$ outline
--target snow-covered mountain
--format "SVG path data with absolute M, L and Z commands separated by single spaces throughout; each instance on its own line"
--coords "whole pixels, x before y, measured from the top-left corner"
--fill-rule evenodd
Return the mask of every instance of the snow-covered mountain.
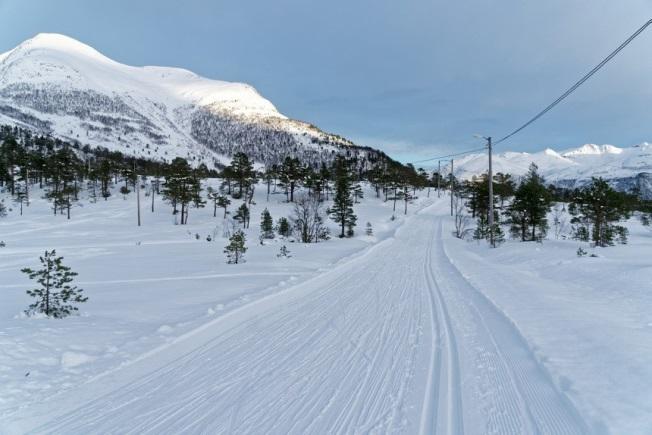
M 549 148 L 537 153 L 515 152 L 507 152 L 493 155 L 494 172 L 508 173 L 516 176 L 525 175 L 531 163 L 535 163 L 548 182 L 564 187 L 581 186 L 593 177 L 601 177 L 608 180 L 618 189 L 628 191 L 638 188 L 645 197 L 652 198 L 652 143 L 643 143 L 635 146 L 621 148 L 611 145 L 586 144 L 578 148 L 558 152 Z M 487 171 L 487 154 L 470 154 L 455 161 L 455 176 L 466 180 Z
M 243 150 L 260 162 L 277 162 L 291 152 L 307 160 L 316 161 L 333 156 L 333 152 L 344 148 L 355 153 L 368 153 L 373 151 L 356 147 L 349 141 L 339 136 L 325 133 L 310 124 L 289 119 L 277 111 L 273 104 L 248 85 L 207 79 L 183 69 L 148 66 L 132 67 L 113 61 L 89 46 L 66 36 L 55 34 L 39 34 L 0 56 L 0 123 L 24 127 L 85 145 L 100 146 L 137 156 L 169 160 L 177 156 L 185 157 L 196 164 L 203 162 L 210 166 L 215 162 L 224 162 L 235 152 Z

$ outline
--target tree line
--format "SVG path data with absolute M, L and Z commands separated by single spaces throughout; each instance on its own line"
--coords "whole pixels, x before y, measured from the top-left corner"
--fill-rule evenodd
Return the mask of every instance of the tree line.
M 641 200 L 635 194 L 616 191 L 608 182 L 601 178 L 593 178 L 585 185 L 572 189 L 564 189 L 546 184 L 536 165 L 532 163 L 527 174 L 518 182 L 509 174 L 496 174 L 493 179 L 494 205 L 494 238 L 499 243 L 505 240 L 505 227 L 513 238 L 523 241 L 541 241 L 545 239 L 550 227 L 549 219 L 552 212 L 553 224 L 557 229 L 561 222 L 563 211 L 570 215 L 570 237 L 580 241 L 591 242 L 595 246 L 604 247 L 627 242 L 628 229 L 620 224 L 638 210 L 644 224 L 649 223 L 652 210 L 648 201 Z M 457 183 L 456 189 L 459 205 L 454 209 L 457 237 L 463 237 L 470 232 L 464 215 L 468 212 L 470 218 L 476 220 L 476 226 L 472 233 L 473 238 L 480 240 L 489 239 L 491 229 L 489 225 L 489 194 L 487 174 Z

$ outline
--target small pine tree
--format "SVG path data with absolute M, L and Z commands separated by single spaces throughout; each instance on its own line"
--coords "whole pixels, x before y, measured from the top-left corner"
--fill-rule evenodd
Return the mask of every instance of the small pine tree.
M 244 262 L 244 255 L 248 248 L 245 246 L 246 238 L 245 233 L 241 230 L 237 230 L 229 239 L 230 243 L 224 248 L 224 252 L 227 254 L 227 264 L 236 264 Z
M 261 237 L 265 239 L 273 239 L 274 237 L 273 219 L 267 208 L 265 208 L 261 215 L 261 227 L 260 225 L 261 233 Z
M 68 316 L 79 309 L 69 303 L 82 303 L 87 301 L 87 297 L 82 296 L 83 290 L 70 285 L 77 273 L 70 270 L 70 268 L 62 264 L 63 257 L 56 257 L 56 250 L 48 251 L 46 249 L 44 256 L 38 257 L 44 269 L 36 270 L 28 268 L 21 269 L 22 272 L 28 275 L 30 279 L 36 279 L 40 287 L 31 290 L 27 290 L 27 295 L 37 298 L 37 301 L 30 305 L 25 313 L 29 315 L 38 312 L 43 313 L 47 316 L 51 316 L 55 318 L 62 318 Z
M 0 217 L 4 217 L 7 215 L 7 211 L 3 200 L 0 200 Z
M 373 231 L 372 224 L 369 222 L 366 223 L 366 228 L 365 232 L 367 236 L 373 236 Z
M 285 237 L 289 237 L 291 234 L 291 229 L 290 224 L 288 219 L 284 217 L 281 217 L 277 222 L 277 231 L 279 235 Z

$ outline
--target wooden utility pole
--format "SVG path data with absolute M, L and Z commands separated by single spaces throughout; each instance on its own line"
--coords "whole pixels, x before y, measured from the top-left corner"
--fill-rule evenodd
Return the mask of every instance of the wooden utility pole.
M 454 169 L 454 161 L 455 160 L 451 159 L 451 164 L 450 183 L 451 197 L 450 208 L 451 216 L 453 216 L 453 208 L 454 188 L 454 173 L 453 175 Z
M 487 136 L 488 158 L 488 177 L 489 207 L 489 219 L 488 219 L 490 230 L 490 241 L 491 247 L 495 248 L 494 220 L 494 208 L 493 185 L 492 158 L 492 138 Z
M 136 164 L 134 160 L 134 175 L 136 188 L 137 200 L 137 225 L 141 227 L 141 222 L 140 203 L 140 184 L 136 170 Z
M 440 196 L 440 189 L 441 171 L 441 161 L 438 161 L 438 165 L 437 180 L 437 189 L 438 199 Z

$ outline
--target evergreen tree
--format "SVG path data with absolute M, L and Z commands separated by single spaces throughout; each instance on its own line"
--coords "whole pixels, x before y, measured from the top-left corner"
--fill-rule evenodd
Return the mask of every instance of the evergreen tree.
M 341 232 L 340 236 L 342 239 L 346 235 L 345 231 L 347 227 L 352 230 L 355 225 L 357 218 L 353 210 L 352 190 L 351 179 L 348 169 L 344 160 L 340 156 L 336 163 L 335 195 L 333 199 L 333 204 L 329 211 L 332 219 L 341 226 Z
M 224 195 L 219 195 L 216 200 L 216 203 L 219 207 L 224 209 L 224 213 L 223 218 L 226 218 L 227 213 L 227 209 L 228 207 L 231 203 L 230 199 Z
M 283 217 L 282 217 L 278 219 L 277 224 L 277 231 L 279 235 L 285 237 L 289 237 L 291 234 L 291 229 L 290 224 L 287 218 Z
M 303 178 L 304 176 L 304 171 L 298 158 L 286 157 L 281 167 L 280 171 L 279 178 L 289 195 L 288 202 L 294 202 L 294 193 L 296 188 Z
M 262 238 L 267 239 L 273 239 L 274 237 L 273 219 L 267 208 L 265 208 L 261 215 L 261 226 L 260 224 L 261 234 Z
M 244 262 L 244 255 L 248 248 L 245 246 L 246 238 L 245 234 L 242 230 L 238 230 L 230 237 L 229 241 L 230 243 L 225 247 L 224 251 L 227 255 L 227 264 L 236 264 Z
M 81 303 L 86 302 L 88 298 L 82 295 L 83 290 L 70 285 L 77 273 L 71 271 L 70 268 L 62 264 L 63 257 L 56 257 L 56 250 L 48 251 L 46 250 L 44 256 L 39 257 L 41 264 L 43 268 L 35 271 L 29 268 L 25 268 L 20 271 L 28 275 L 30 279 L 35 279 L 40 286 L 27 292 L 27 294 L 37 299 L 25 312 L 29 315 L 37 312 L 57 318 L 66 317 L 79 309 L 70 303 Z
M 366 227 L 365 234 L 368 236 L 373 236 L 373 231 L 372 224 L 369 222 L 366 223 Z
M 626 195 L 615 191 L 603 178 L 593 178 L 589 185 L 575 192 L 573 199 L 569 207 L 569 212 L 573 216 L 571 223 L 576 224 L 575 237 L 580 240 L 588 240 L 589 234 L 595 246 L 604 247 L 613 245 L 615 241 L 626 244 L 628 232 L 626 228 L 615 223 L 629 217 L 628 203 Z
M 250 211 L 246 204 L 247 203 L 243 203 L 237 210 L 236 214 L 234 215 L 234 219 L 242 224 L 243 228 L 248 228 L 249 226 L 250 215 Z
M 233 156 L 229 171 L 232 175 L 238 186 L 238 191 L 233 194 L 233 198 L 242 198 L 243 196 L 255 179 L 255 173 L 253 169 L 253 165 L 246 154 L 241 152 L 237 152 Z
M 538 167 L 533 163 L 531 165 L 528 173 L 514 193 L 514 199 L 507 212 L 511 226 L 511 232 L 514 237 L 520 237 L 521 241 L 534 241 L 543 239 L 547 233 L 548 227 L 547 215 L 551 208 L 552 204 L 552 197 L 549 191 L 545 187 L 543 178 L 537 173 Z
M 215 191 L 210 185 L 208 188 L 207 186 L 207 198 L 213 202 L 213 217 L 216 217 L 217 210 L 218 204 L 218 199 L 220 196 L 219 192 Z
M 100 193 L 102 197 L 106 200 L 112 195 L 110 190 L 112 185 L 113 172 L 111 162 L 109 159 L 103 159 L 100 163 L 97 172 L 97 177 L 100 183 Z
M 176 157 L 167 169 L 164 185 L 162 193 L 164 198 L 172 203 L 173 209 L 173 214 L 177 214 L 180 205 L 181 220 L 181 224 L 187 224 L 189 209 L 191 205 L 197 208 L 203 207 L 205 203 L 201 196 L 201 175 L 197 171 L 193 171 L 185 159 Z

